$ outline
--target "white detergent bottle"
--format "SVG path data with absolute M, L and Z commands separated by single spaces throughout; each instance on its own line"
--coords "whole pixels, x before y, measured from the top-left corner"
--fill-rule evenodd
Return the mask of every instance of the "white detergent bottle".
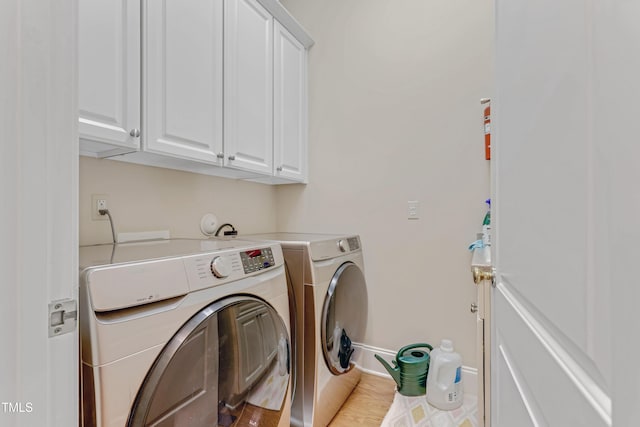
M 427 401 L 433 406 L 439 409 L 446 410 L 451 410 L 460 407 L 463 402 L 463 388 L 461 372 L 462 364 L 462 360 L 460 355 L 453 351 L 453 344 L 451 340 L 443 339 L 439 348 L 437 348 L 430 352 L 430 363 L 427 377 L 426 394 Z

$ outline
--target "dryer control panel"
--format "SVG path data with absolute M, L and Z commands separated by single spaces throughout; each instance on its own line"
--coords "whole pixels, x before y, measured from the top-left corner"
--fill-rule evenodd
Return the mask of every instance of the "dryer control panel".
M 267 247 L 265 248 L 248 250 L 240 253 L 240 255 L 245 274 L 247 274 L 271 267 L 276 264 L 275 263 L 271 247 Z

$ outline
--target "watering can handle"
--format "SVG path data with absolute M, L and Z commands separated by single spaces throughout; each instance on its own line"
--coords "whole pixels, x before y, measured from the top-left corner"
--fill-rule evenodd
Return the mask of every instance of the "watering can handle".
M 418 343 L 409 345 L 403 347 L 398 351 L 398 355 L 402 355 L 403 354 L 407 351 L 416 348 L 428 348 L 430 351 L 434 349 L 433 348 L 430 344 L 426 343 Z

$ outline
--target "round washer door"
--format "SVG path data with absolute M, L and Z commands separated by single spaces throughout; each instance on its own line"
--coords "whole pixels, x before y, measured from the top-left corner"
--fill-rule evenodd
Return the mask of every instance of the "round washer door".
M 366 281 L 360 268 L 352 262 L 346 262 L 339 267 L 331 280 L 323 306 L 321 321 L 321 345 L 326 365 L 333 374 L 338 375 L 349 371 L 354 365 L 354 350 L 352 346 L 352 342 L 362 342 L 366 328 L 368 303 Z
M 244 296 L 233 296 L 214 302 L 193 316 L 170 340 L 155 361 L 138 392 L 127 423 L 128 427 L 155 426 L 214 426 L 249 425 L 251 420 L 260 419 L 267 425 L 277 425 L 285 409 L 284 404 L 289 386 L 290 366 L 290 354 L 289 337 L 284 323 L 276 311 L 268 304 L 260 299 Z

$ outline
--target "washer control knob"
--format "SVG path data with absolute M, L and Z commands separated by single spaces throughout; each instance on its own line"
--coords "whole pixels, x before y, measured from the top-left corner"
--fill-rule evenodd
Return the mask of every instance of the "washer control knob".
M 349 248 L 346 241 L 342 239 L 338 241 L 338 247 L 341 252 L 347 252 Z
M 228 277 L 231 272 L 230 266 L 226 260 L 221 257 L 217 256 L 212 260 L 210 265 L 211 271 L 215 277 L 220 278 L 224 278 Z

